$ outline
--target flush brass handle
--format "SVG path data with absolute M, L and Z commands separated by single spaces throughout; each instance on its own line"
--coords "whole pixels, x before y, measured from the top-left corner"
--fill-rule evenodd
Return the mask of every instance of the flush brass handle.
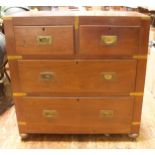
M 45 45 L 52 44 L 52 36 L 37 36 L 37 41 L 38 45 Z
M 50 72 L 40 72 L 40 79 L 44 81 L 50 81 L 54 80 L 54 73 Z
M 43 110 L 43 117 L 48 118 L 53 118 L 57 117 L 57 111 L 55 110 L 51 110 L 47 109 L 49 110 L 45 109 L 47 110 Z
M 116 73 L 114 72 L 102 72 L 101 75 L 102 75 L 102 79 L 108 81 L 112 81 L 116 80 Z
M 118 37 L 114 35 L 101 35 L 101 43 L 103 43 L 104 45 L 108 45 L 107 46 L 116 44 Z
M 103 118 L 109 118 L 113 117 L 114 113 L 114 111 L 112 110 L 100 110 L 100 117 Z

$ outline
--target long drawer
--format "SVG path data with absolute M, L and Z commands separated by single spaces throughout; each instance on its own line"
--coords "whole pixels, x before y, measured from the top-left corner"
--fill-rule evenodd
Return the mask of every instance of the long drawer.
M 16 100 L 16 108 L 19 127 L 22 134 L 23 132 L 30 133 L 129 133 L 131 129 L 132 117 L 134 99 L 131 97 L 122 97 L 100 98 L 53 98 L 37 97 L 27 97 L 19 98 L 19 96 Z
M 61 95 L 65 94 L 68 96 L 83 96 L 92 95 L 105 96 L 105 94 L 114 95 L 112 94 L 118 95 L 124 94 L 128 94 L 134 90 L 134 86 L 136 73 L 136 60 L 74 60 L 32 60 L 22 60 L 18 62 L 18 66 L 17 64 L 18 69 L 16 69 L 18 75 L 21 88 L 21 92 L 32 93 L 51 93 L 54 95 Z

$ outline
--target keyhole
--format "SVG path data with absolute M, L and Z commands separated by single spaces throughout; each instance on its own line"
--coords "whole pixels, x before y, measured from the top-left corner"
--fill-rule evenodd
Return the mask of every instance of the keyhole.
M 45 28 L 43 26 L 42 30 L 45 31 Z

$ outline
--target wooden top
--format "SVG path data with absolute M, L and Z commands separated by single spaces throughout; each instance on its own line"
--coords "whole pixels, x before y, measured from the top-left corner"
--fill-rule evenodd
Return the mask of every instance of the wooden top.
M 44 16 L 44 17 L 48 16 L 46 17 L 53 16 L 105 16 L 114 17 L 112 16 L 117 17 L 144 17 L 144 18 L 149 16 L 146 15 L 141 13 L 135 12 L 117 11 L 26 11 L 28 12 L 23 12 L 17 13 L 11 16 L 14 17 L 40 17 Z

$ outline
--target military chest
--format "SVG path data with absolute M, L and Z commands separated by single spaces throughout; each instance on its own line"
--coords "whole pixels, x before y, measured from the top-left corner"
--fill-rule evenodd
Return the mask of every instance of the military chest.
M 128 134 L 132 137 L 138 136 L 140 125 L 146 66 L 148 43 L 149 25 L 150 21 L 148 16 L 133 12 L 93 12 L 29 12 L 11 17 L 5 17 L 4 20 L 6 39 L 6 45 L 8 56 L 14 97 L 19 131 L 21 135 L 31 133 L 73 134 Z

